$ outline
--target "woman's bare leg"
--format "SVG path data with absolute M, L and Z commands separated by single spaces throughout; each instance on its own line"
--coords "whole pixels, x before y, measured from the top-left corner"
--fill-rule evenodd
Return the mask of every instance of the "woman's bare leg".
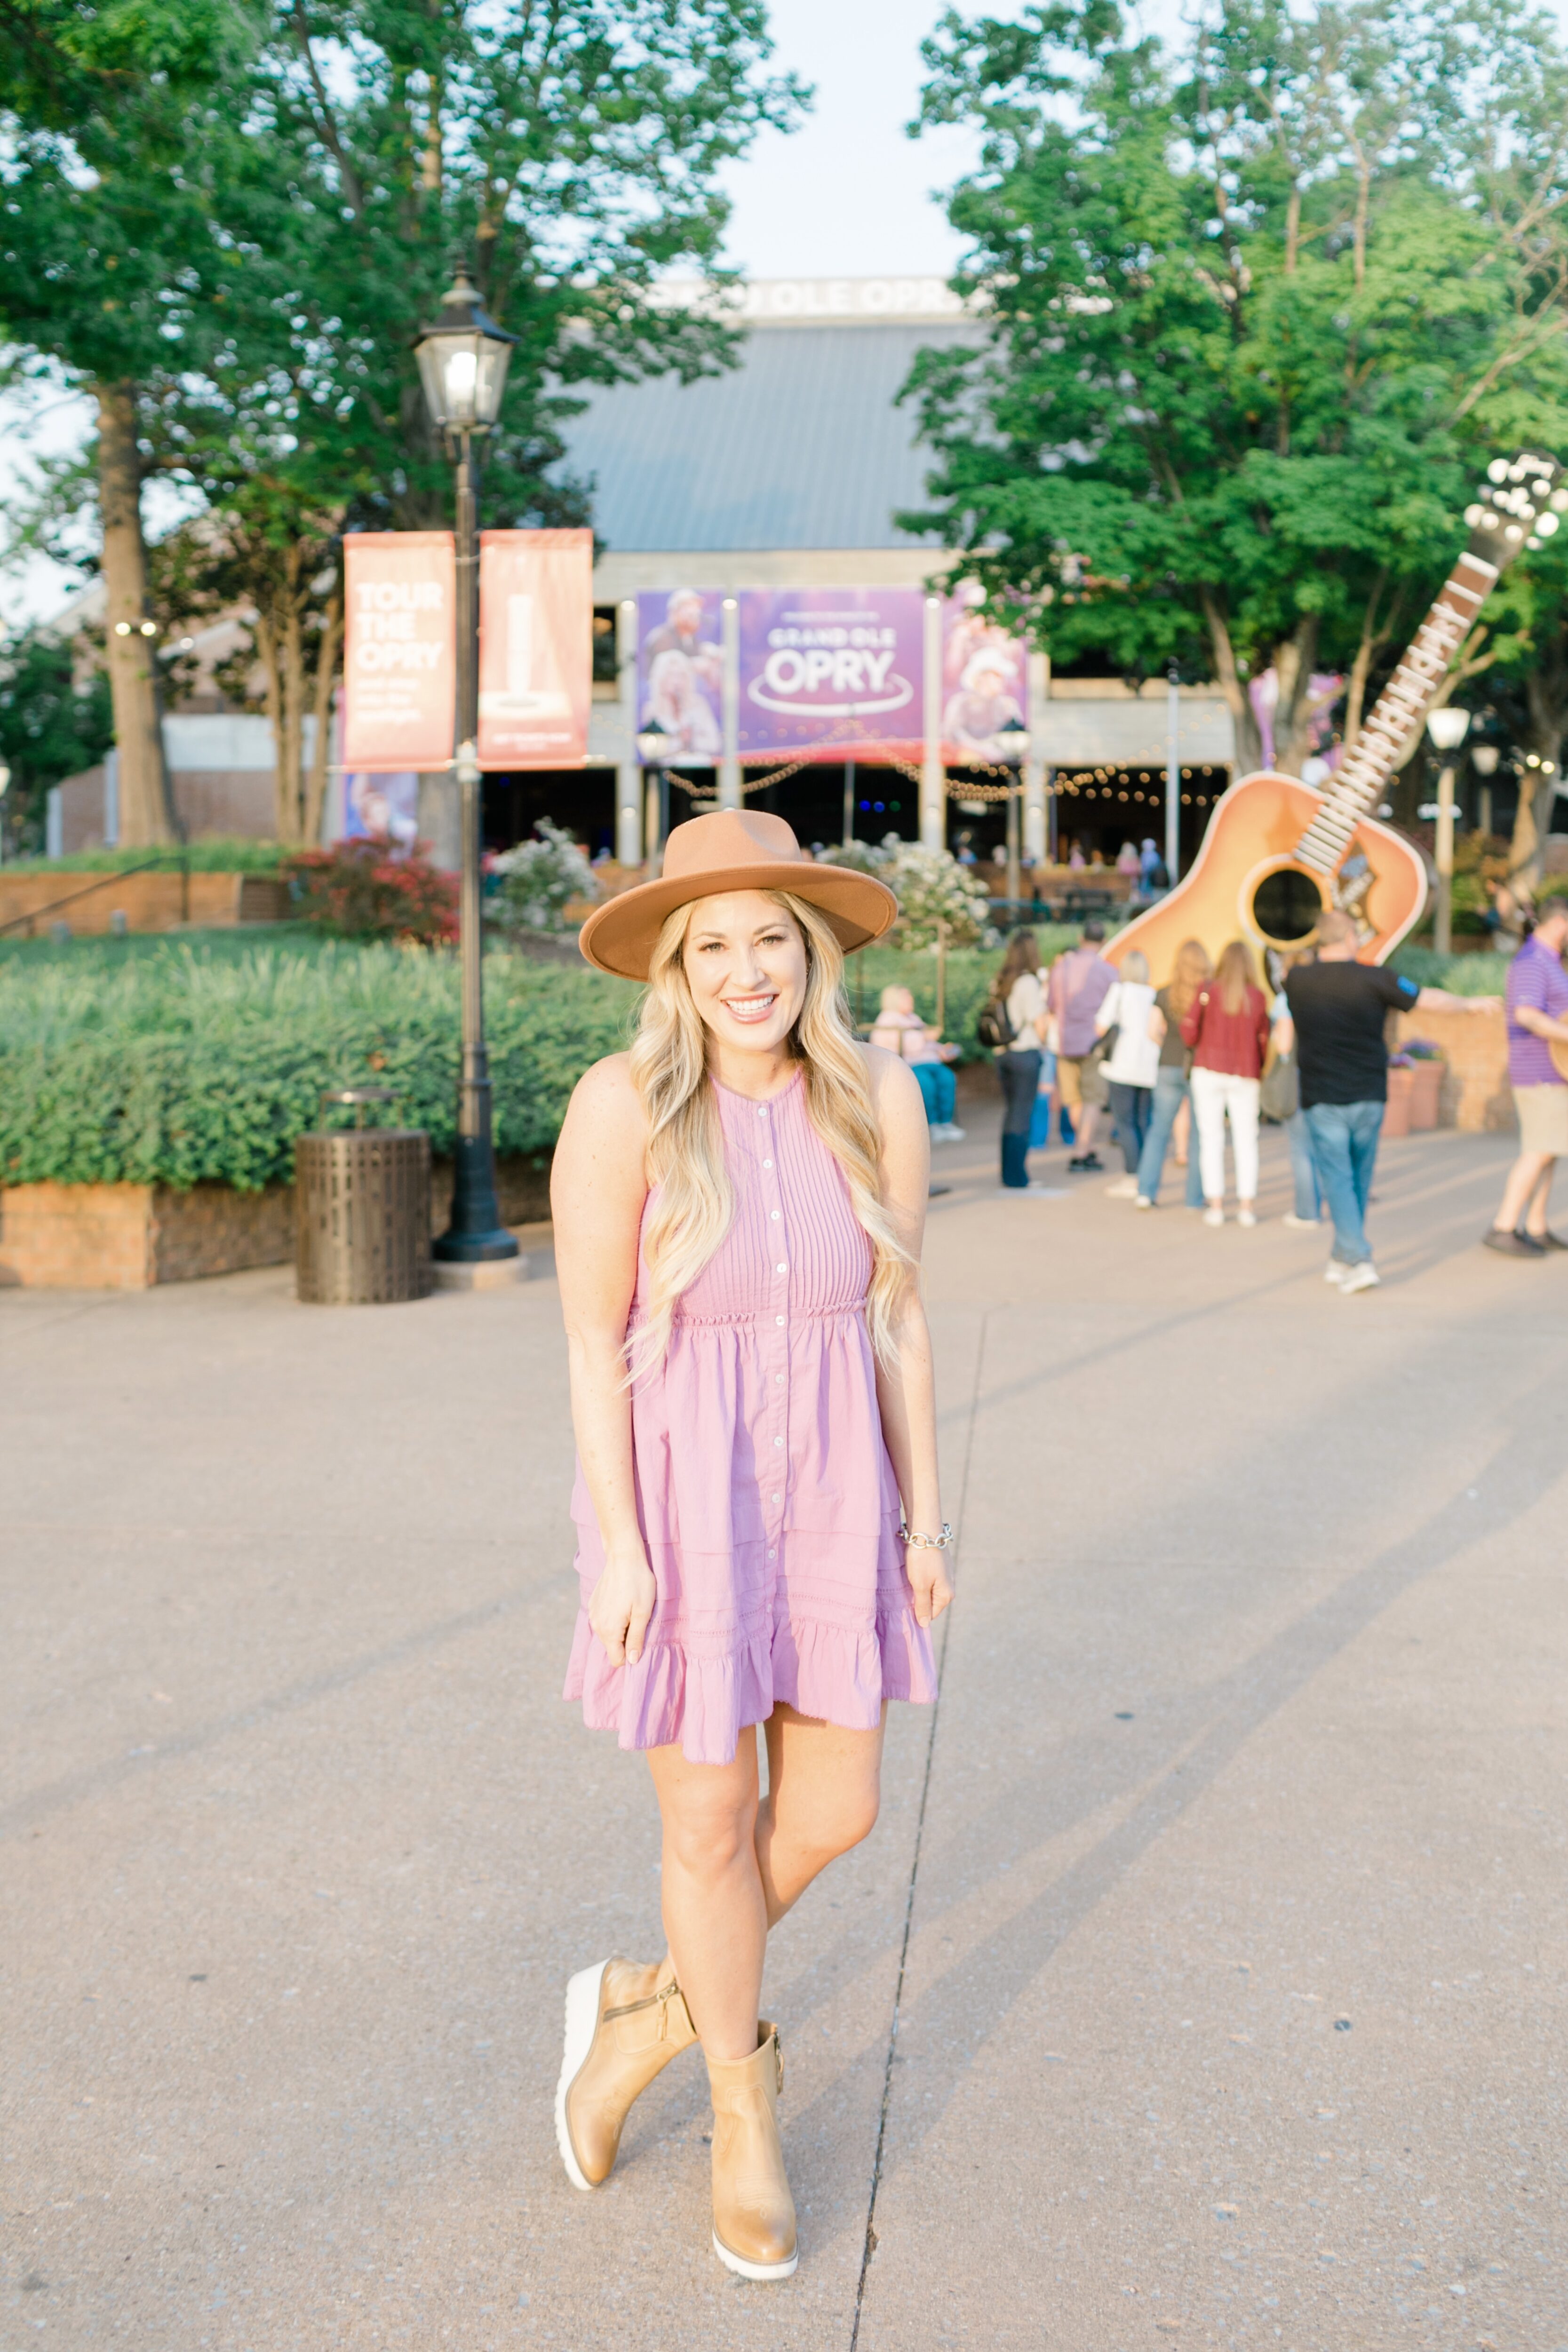
M 741 1734 L 735 1758 L 729 1766 L 691 1764 L 676 1744 L 647 1752 L 663 1822 L 663 1915 L 673 1963 L 706 2055 L 720 2063 L 747 2058 L 754 2053 L 768 1915 L 757 1856 L 758 1782 L 754 1735 L 749 1727 Z
M 663 1822 L 663 1912 L 670 1949 L 659 1980 L 674 1971 L 706 2052 L 719 2061 L 748 2056 L 754 2047 L 766 1933 L 828 1864 L 869 1834 L 878 1816 L 886 1711 L 875 1731 L 851 1731 L 804 1717 L 780 1703 L 764 1727 L 769 1756 L 769 1795 L 759 1805 L 754 1734 L 742 1730 L 731 1767 L 691 1765 L 677 1745 L 648 1751 Z
M 849 1730 L 803 1717 L 788 1706 L 776 1705 L 764 1727 L 769 1759 L 769 1794 L 756 1811 L 755 1848 L 770 1928 L 828 1864 L 866 1837 L 876 1822 L 879 1802 L 879 1774 L 886 1717 L 871 1731 Z

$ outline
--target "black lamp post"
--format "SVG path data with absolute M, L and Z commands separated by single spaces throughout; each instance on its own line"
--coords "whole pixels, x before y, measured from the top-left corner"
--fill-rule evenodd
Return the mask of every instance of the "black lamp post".
M 456 462 L 456 746 L 454 771 L 459 793 L 461 829 L 459 927 L 462 1053 L 452 1204 L 448 1230 L 433 1244 L 434 1256 L 442 1261 L 470 1264 L 515 1257 L 519 1244 L 501 1223 L 496 1188 L 489 1080 L 482 1013 L 481 781 L 477 754 L 479 663 L 479 631 L 476 437 L 492 429 L 499 415 L 514 338 L 487 318 L 478 291 L 459 264 L 454 283 L 442 299 L 440 319 L 424 331 L 414 347 L 427 406 Z
M 669 828 L 668 775 L 667 762 L 670 743 L 669 734 L 657 717 L 651 717 L 635 738 L 639 760 L 645 769 L 651 771 L 657 792 L 657 840 L 647 839 L 644 847 L 650 873 L 658 860 L 661 860 Z M 645 832 L 650 835 L 655 828 L 645 826 Z
M 1006 809 L 1006 856 L 1007 891 L 1016 922 L 1022 892 L 1020 826 L 1021 767 L 1029 749 L 1030 738 L 1026 727 L 1015 720 L 998 730 L 993 740 L 1009 772 Z

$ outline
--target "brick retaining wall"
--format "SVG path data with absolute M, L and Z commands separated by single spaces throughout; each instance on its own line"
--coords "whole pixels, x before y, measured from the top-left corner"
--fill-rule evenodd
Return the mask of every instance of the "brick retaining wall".
M 288 887 L 277 877 L 232 873 L 157 871 L 126 876 L 66 872 L 0 873 L 0 925 L 12 925 L 11 937 L 46 932 L 56 921 L 66 924 L 73 935 L 104 934 L 113 929 L 115 913 L 123 914 L 127 930 L 157 933 L 186 924 L 216 927 L 281 920 L 289 910 Z
M 1424 1038 L 1439 1046 L 1447 1061 L 1439 1104 L 1439 1126 L 1474 1132 L 1511 1130 L 1515 1115 L 1509 1080 L 1506 1029 L 1501 999 L 1481 999 L 1473 1012 L 1435 1012 L 1422 1009 L 1397 1016 L 1397 1039 Z
M 291 1262 L 294 1253 L 294 1195 L 291 1184 L 248 1194 L 219 1184 L 200 1184 L 187 1191 L 131 1184 L 67 1185 L 44 1183 L 0 1188 L 0 1287 L 141 1289 L 166 1283 Z M 548 1218 L 549 1160 L 514 1158 L 497 1163 L 502 1221 L 512 1226 Z M 448 1220 L 452 1186 L 451 1163 L 438 1160 L 432 1170 L 432 1230 L 438 1234 Z

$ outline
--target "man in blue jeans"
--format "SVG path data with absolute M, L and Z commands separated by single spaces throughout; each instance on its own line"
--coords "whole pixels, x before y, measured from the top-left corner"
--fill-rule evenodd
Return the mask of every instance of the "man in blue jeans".
M 1275 1031 L 1282 1052 L 1296 1046 L 1301 1100 L 1314 1161 L 1333 1224 L 1334 1239 L 1326 1277 L 1348 1296 L 1377 1286 L 1379 1282 L 1365 1229 L 1365 1214 L 1388 1092 L 1384 1023 L 1388 1010 L 1450 1010 L 1471 1003 L 1441 990 L 1425 989 L 1381 966 L 1358 963 L 1356 929 L 1349 915 L 1329 909 L 1318 919 L 1316 962 L 1296 964 L 1284 982 L 1289 1016 Z

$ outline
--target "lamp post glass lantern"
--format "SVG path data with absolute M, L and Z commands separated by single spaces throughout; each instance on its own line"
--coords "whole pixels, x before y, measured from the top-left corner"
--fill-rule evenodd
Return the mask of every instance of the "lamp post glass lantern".
M 1433 744 L 1445 757 L 1439 778 L 1435 856 L 1438 879 L 1434 924 L 1434 944 L 1438 954 L 1451 953 L 1453 859 L 1456 770 L 1455 758 L 1469 729 L 1469 713 L 1449 705 L 1429 713 L 1426 725 Z
M 650 717 L 637 733 L 635 740 L 640 764 L 649 772 L 645 832 L 647 867 L 651 876 L 660 866 L 669 829 L 669 793 L 668 761 L 670 740 L 669 734 L 657 717 Z
M 491 1096 L 482 1011 L 481 778 L 477 757 L 479 652 L 477 477 L 473 439 L 493 428 L 499 416 L 514 338 L 488 319 L 478 290 L 459 266 L 436 322 L 424 330 L 414 347 L 426 404 L 456 462 L 456 708 L 454 773 L 459 794 L 461 830 L 459 939 L 462 986 L 462 1057 L 449 1228 L 433 1244 L 437 1259 L 467 1265 L 517 1256 L 519 1244 L 501 1223 L 495 1178 Z

